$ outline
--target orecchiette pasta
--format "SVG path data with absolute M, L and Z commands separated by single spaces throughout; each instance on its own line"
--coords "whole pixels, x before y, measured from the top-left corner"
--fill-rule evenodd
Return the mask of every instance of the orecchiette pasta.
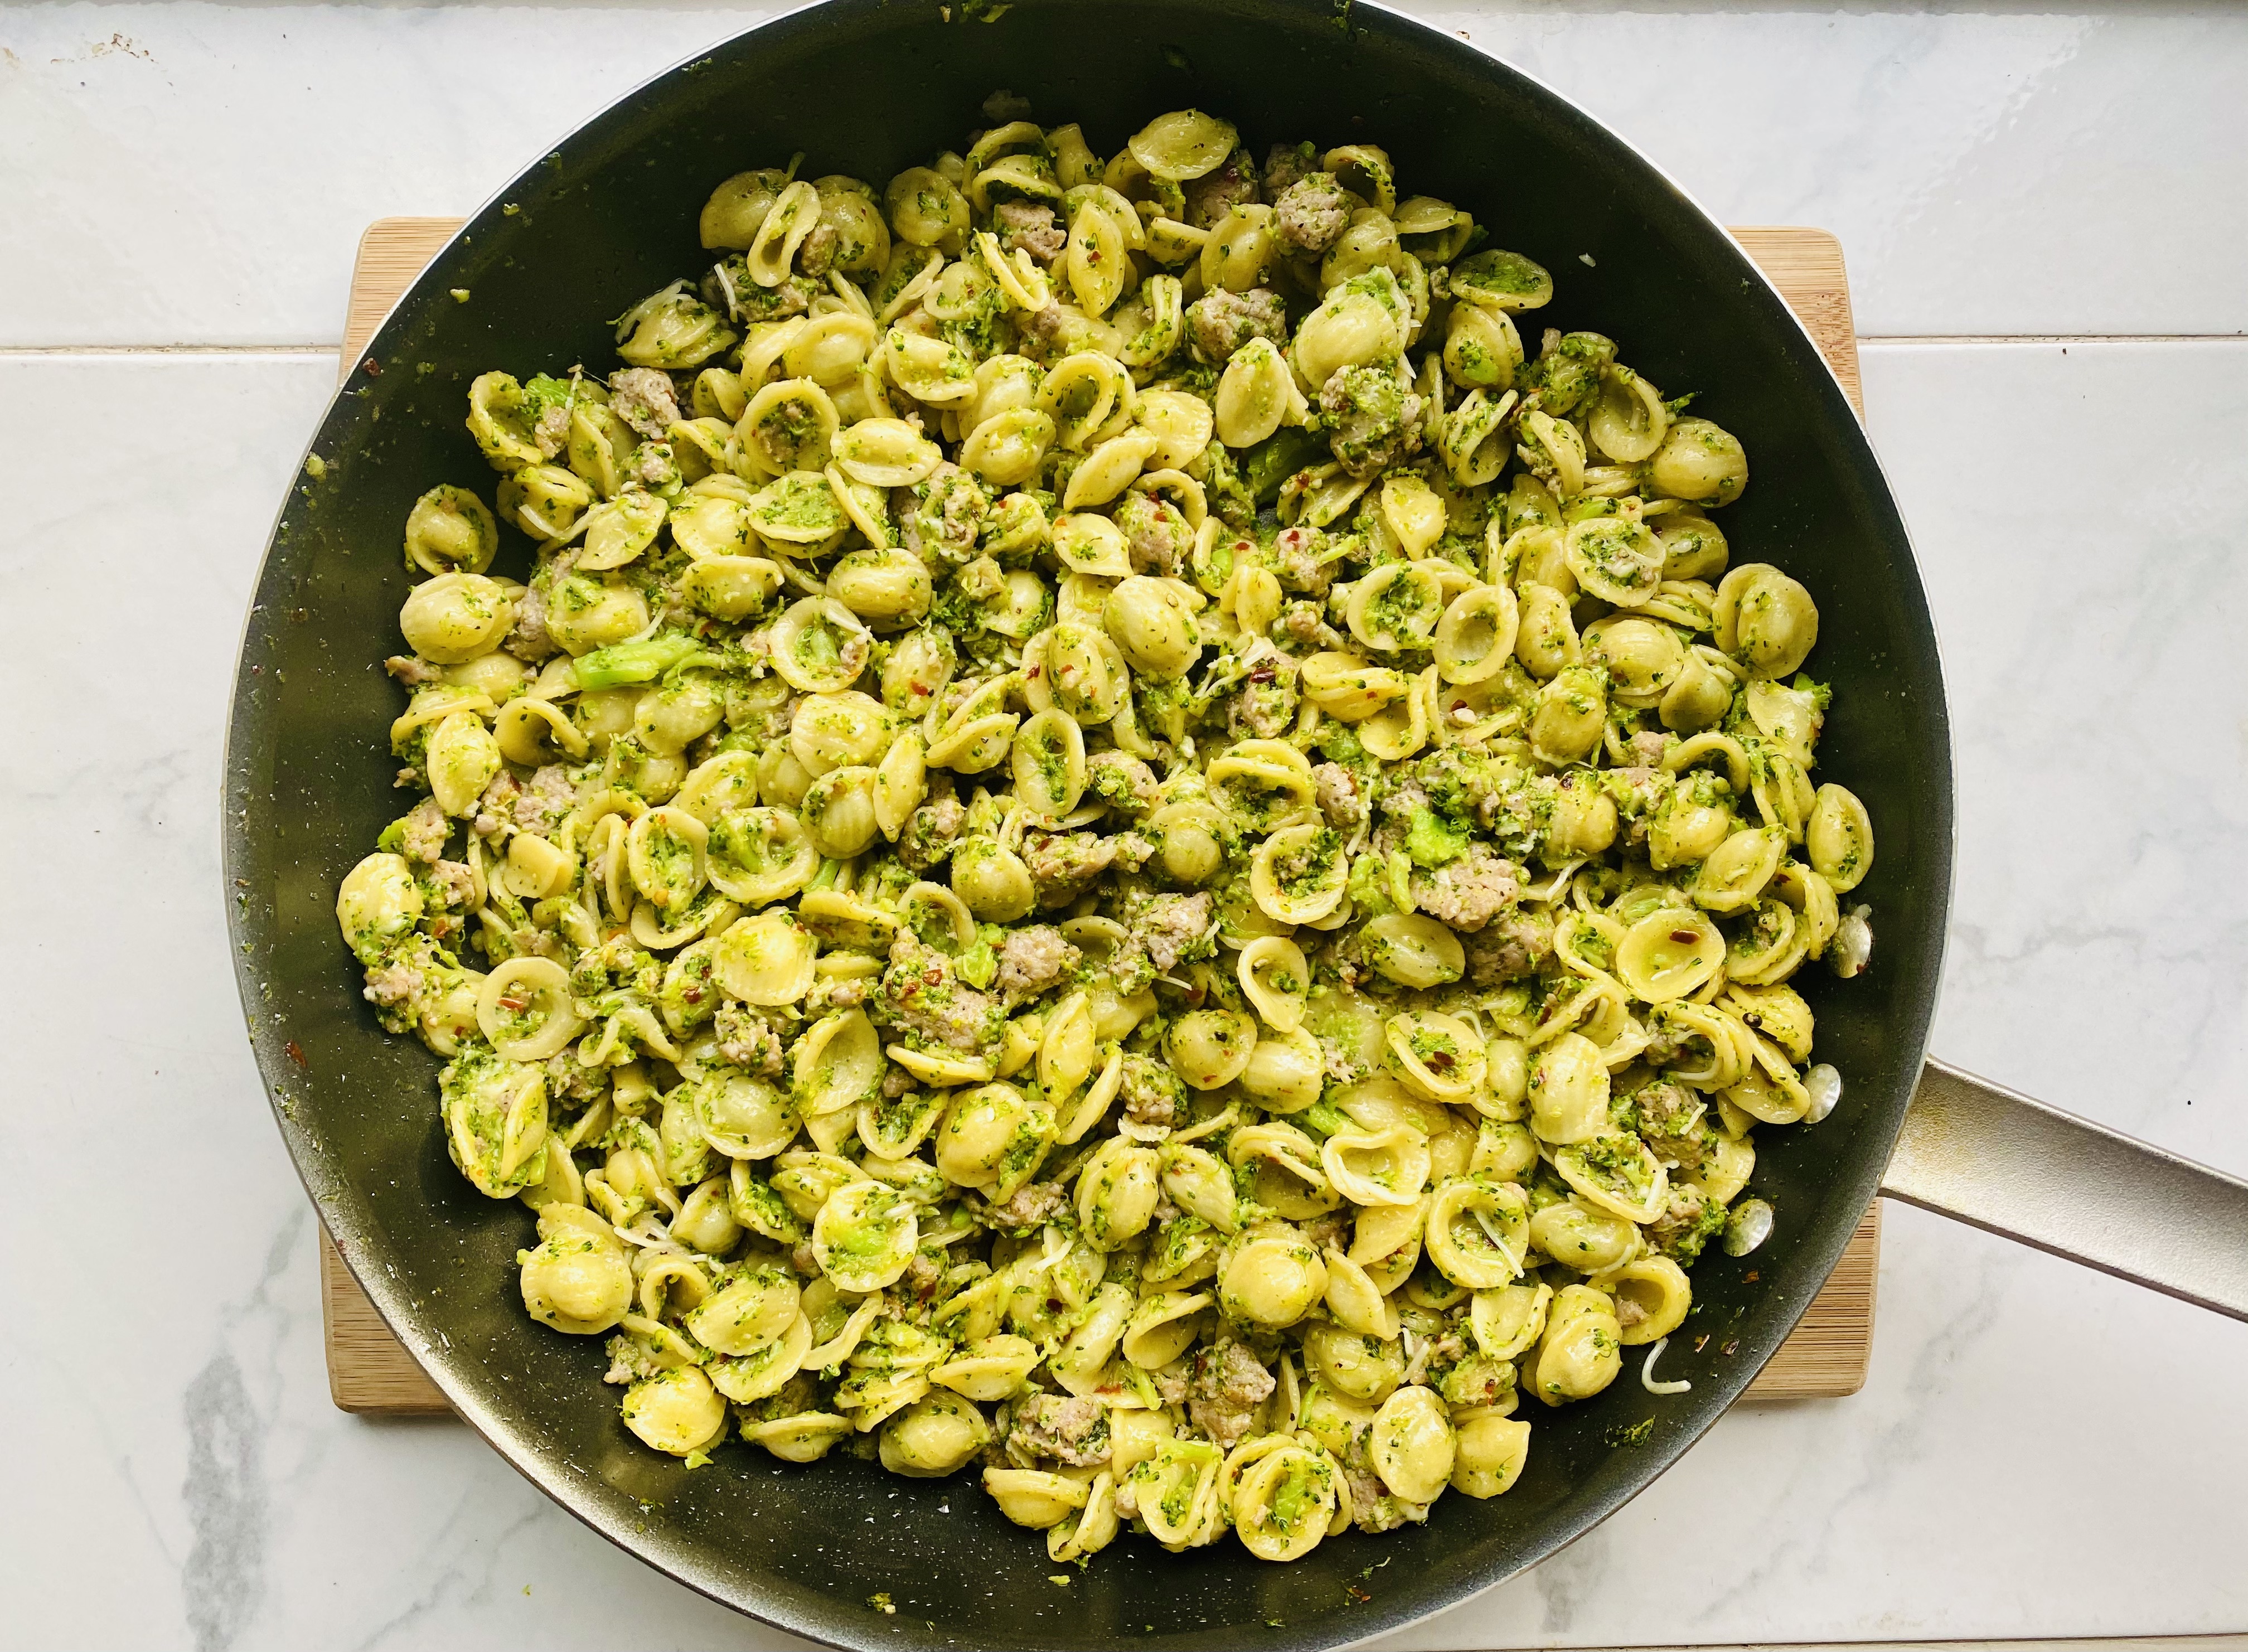
M 1262 167 L 1226 120 L 1193 109 L 1160 115 L 1104 159 L 1079 129 L 1010 118 L 883 185 L 764 168 L 719 182 L 700 216 L 706 272 L 619 302 L 616 370 L 476 378 L 466 422 L 498 485 L 433 487 L 407 518 L 393 755 L 418 799 L 340 882 L 335 910 L 375 1016 L 442 1058 L 437 1129 L 471 1186 L 538 1212 L 518 1276 L 525 1311 L 563 1333 L 606 1336 L 625 1427 L 654 1450 L 698 1462 L 730 1436 L 795 1463 L 847 1443 L 907 1477 L 969 1470 L 1059 1564 L 1133 1531 L 1179 1551 L 1233 1533 L 1259 1559 L 1297 1559 L 1334 1532 L 1422 1520 L 1444 1492 L 1504 1494 L 1530 1460 L 1519 1399 L 1586 1401 L 1692 1310 L 1689 1268 L 1712 1237 L 1743 1256 L 1774 1230 L 1751 1131 L 1828 1117 L 1842 1076 L 1814 1059 L 1806 963 L 1866 968 L 1873 825 L 1857 794 L 1814 776 L 1828 692 L 1802 672 L 1820 633 L 1811 591 L 1778 565 L 1738 560 L 1714 517 L 1746 486 L 1742 443 L 1647 382 L 1601 334 L 1529 328 L 1555 281 L 1449 201 L 1407 195 L 1377 146 L 1278 145 Z

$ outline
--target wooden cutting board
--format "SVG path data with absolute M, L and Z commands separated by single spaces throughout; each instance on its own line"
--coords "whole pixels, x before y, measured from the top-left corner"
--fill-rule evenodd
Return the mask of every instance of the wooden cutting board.
M 1855 1394 L 1864 1384 L 1870 1354 L 1878 1272 L 1880 1205 L 1868 1210 L 1827 1283 L 1791 1335 L 1746 1391 L 1750 1399 L 1840 1397 Z M 342 1410 L 376 1415 L 430 1415 L 448 1412 L 448 1402 L 376 1312 L 323 1231 L 321 1242 L 323 1321 L 332 1397 Z M 1822 230 L 1783 227 L 1735 229 L 1732 233 L 1799 317 L 1861 418 L 1863 413 L 1850 302 L 1840 243 Z M 351 287 L 339 365 L 339 379 L 352 372 L 378 324 L 462 222 L 456 218 L 401 217 L 376 221 L 362 236 Z

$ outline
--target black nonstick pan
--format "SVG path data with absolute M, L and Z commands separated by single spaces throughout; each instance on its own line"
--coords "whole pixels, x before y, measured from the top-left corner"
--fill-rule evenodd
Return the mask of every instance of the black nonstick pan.
M 2248 1318 L 2248 1188 L 1924 1060 L 1952 881 L 1953 779 L 1943 679 L 1925 596 L 1902 519 L 1853 413 L 1800 326 L 1724 231 L 1649 163 L 1566 100 L 1450 36 L 1365 4 L 1254 0 L 832 0 L 757 28 L 655 79 L 584 127 L 496 195 L 416 283 L 374 339 L 312 442 L 325 474 L 300 477 L 277 524 L 243 636 L 224 780 L 227 888 L 243 1003 L 280 1127 L 326 1225 L 374 1302 L 461 1413 L 524 1473 L 594 1529 L 691 1587 L 794 1633 L 849 1647 L 1331 1647 L 1389 1631 L 1515 1574 L 1583 1533 L 1663 1471 L 1737 1396 L 1820 1288 L 1872 1197 L 1884 1190 Z M 400 528 L 422 490 L 489 475 L 462 424 L 469 379 L 610 360 L 606 318 L 702 264 L 696 216 L 716 181 L 806 151 L 809 170 L 881 180 L 959 141 L 997 88 L 1027 96 L 1041 121 L 1079 120 L 1104 154 L 1159 111 L 1192 106 L 1225 113 L 1251 141 L 1378 141 L 1413 188 L 1466 204 L 1508 245 L 1556 271 L 1559 295 L 1538 321 L 1607 332 L 1656 383 L 1692 389 L 1751 455 L 1755 483 L 1724 524 L 1738 555 L 1780 564 L 1810 586 L 1822 614 L 1816 669 L 1835 687 L 1820 771 L 1854 788 L 1878 823 L 1873 967 L 1852 984 L 1808 979 L 1822 1056 L 1847 1077 L 1842 1103 L 1820 1126 L 1760 1135 L 1756 1187 L 1779 1213 L 1774 1233 L 1751 1261 L 1709 1253 L 1693 1276 L 1707 1342 L 1665 1356 L 1693 1391 L 1657 1400 L 1627 1376 L 1594 1401 L 1539 1417 L 1527 1474 L 1500 1499 L 1445 1498 L 1425 1526 L 1328 1541 L 1297 1566 L 1265 1566 L 1229 1540 L 1175 1558 L 1127 1537 L 1058 1587 L 1043 1546 L 966 1483 L 902 1480 L 841 1458 L 802 1469 L 732 1449 L 697 1472 L 645 1450 L 621 1429 L 595 1340 L 562 1341 L 521 1311 L 511 1265 L 531 1225 L 519 1205 L 486 1201 L 450 1165 L 435 1114 L 433 1057 L 379 1030 L 332 918 L 337 883 L 396 811 L 381 731 L 398 708 L 380 668 L 406 590 Z

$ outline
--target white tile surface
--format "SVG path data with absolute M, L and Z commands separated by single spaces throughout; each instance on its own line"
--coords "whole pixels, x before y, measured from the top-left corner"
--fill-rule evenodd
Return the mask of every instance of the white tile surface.
M 2238 272 L 2248 257 L 2247 10 L 2208 3 L 2092 13 L 2027 9 L 1557 7 L 1535 0 L 1464 5 L 1412 0 L 1412 10 L 1542 76 L 1618 127 L 1729 222 L 1820 224 L 1841 234 L 1852 260 L 1861 330 L 1874 333 L 2231 333 L 2246 326 Z M 0 12 L 0 346 L 323 341 L 335 338 L 353 241 L 374 216 L 468 211 L 572 127 L 648 75 L 773 10 L 730 6 L 229 6 L 181 3 L 38 6 Z
M 364 1423 L 330 1409 L 321 1370 L 311 1216 L 268 1120 L 223 971 L 215 772 L 238 620 L 275 503 L 332 380 L 328 357 L 269 356 L 0 360 L 0 449 L 27 511 L 0 550 L 0 613 L 103 617 L 99 645 L 81 623 L 26 627 L 8 659 L 22 788 L 0 812 L 0 853 L 23 868 L 0 985 L 17 1038 L 17 1178 L 0 1210 L 8 1350 L 0 1368 L 0 1447 L 24 1495 L 0 1503 L 0 1645 L 117 1644 L 769 1648 L 786 1644 L 646 1570 L 583 1531 L 456 1425 Z M 2240 1070 L 2248 1024 L 2248 892 L 2238 881 L 2248 700 L 2233 641 L 2248 604 L 2248 564 L 2225 555 L 2248 421 L 2244 346 L 1874 350 L 1866 362 L 1873 423 L 1918 539 L 1945 640 L 1958 733 L 1963 864 L 1938 1047 L 1999 1078 L 2238 1171 L 2248 1171 Z M 1399 1648 L 2211 1632 L 2248 1625 L 2237 1489 L 2248 1473 L 2248 1421 L 2238 1404 L 2248 1330 L 1909 1210 L 1890 1211 L 1872 1381 L 1855 1400 L 1744 1409 L 1612 1522 L 1528 1578 L 1393 1642 Z M 123 417 L 136 432 L 133 467 L 85 435 Z

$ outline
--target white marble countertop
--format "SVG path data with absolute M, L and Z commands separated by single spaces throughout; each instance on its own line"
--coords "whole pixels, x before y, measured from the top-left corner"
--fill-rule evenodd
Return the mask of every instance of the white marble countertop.
M 3 675 L 23 741 L 0 816 L 14 914 L 0 970 L 15 1057 L 0 1415 L 11 1491 L 0 1513 L 0 1645 L 757 1647 L 783 1644 L 589 1536 L 459 1427 L 363 1422 L 332 1410 L 323 1382 L 312 1216 L 268 1119 L 222 953 L 216 762 L 240 617 L 275 505 L 332 384 L 345 284 L 356 234 L 377 215 L 463 211 L 607 99 L 758 14 L 733 6 L 175 4 L 43 4 L 0 14 L 0 609 L 17 632 Z M 2248 13 L 2221 5 L 2028 6 L 1572 4 L 1416 7 L 1552 81 L 1621 127 L 1729 221 L 1831 227 L 1850 257 L 1872 428 L 1914 531 L 1944 641 L 1957 742 L 1961 867 L 1936 1047 L 1950 1058 L 2182 1152 L 2248 1173 L 2248 706 L 2239 498 L 2248 480 Z M 2248 1629 L 2248 1329 L 1929 1217 L 1891 1210 L 1870 1382 L 1855 1399 L 1742 1409 L 1614 1520 L 1529 1576 L 1393 1642 L 1419 1649 L 2210 1634 Z

